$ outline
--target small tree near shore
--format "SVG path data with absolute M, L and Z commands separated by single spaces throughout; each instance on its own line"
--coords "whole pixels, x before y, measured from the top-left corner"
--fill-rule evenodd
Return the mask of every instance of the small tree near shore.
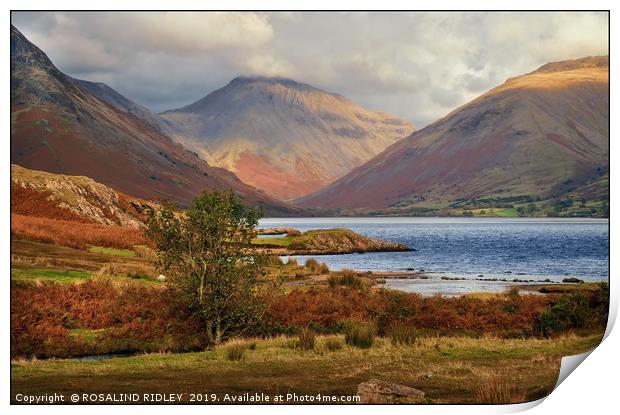
M 249 249 L 261 212 L 255 208 L 246 208 L 233 193 L 224 194 L 216 191 L 211 193 L 205 192 L 195 199 L 187 211 L 178 215 L 168 208 L 164 208 L 158 212 L 152 212 L 147 222 L 147 234 L 156 244 L 159 269 L 170 277 L 170 282 L 184 298 L 189 307 L 203 320 L 209 342 L 217 344 L 230 337 L 240 335 L 260 323 L 265 307 L 257 288 L 257 278 L 262 273 L 263 257 L 254 250 Z

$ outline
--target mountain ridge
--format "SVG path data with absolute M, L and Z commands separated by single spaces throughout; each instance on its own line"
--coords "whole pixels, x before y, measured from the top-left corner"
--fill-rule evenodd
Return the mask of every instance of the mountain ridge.
M 235 172 L 244 181 L 282 199 L 288 199 L 317 189 L 343 175 L 389 145 L 413 131 L 413 126 L 407 122 L 383 113 L 368 111 L 341 95 L 327 92 L 304 83 L 281 77 L 249 77 L 241 76 L 193 103 L 178 109 L 163 112 L 159 115 L 166 120 L 171 129 L 169 133 L 174 140 L 195 151 L 213 164 Z
M 605 57 L 594 57 L 544 65 L 535 71 L 510 79 L 451 112 L 437 121 L 389 147 L 369 161 L 320 191 L 295 200 L 300 206 L 318 208 L 363 208 L 382 209 L 400 206 L 439 206 L 450 200 L 530 194 L 545 197 L 554 197 L 595 179 L 608 171 L 609 146 L 608 69 Z
M 220 168 L 214 167 L 135 116 L 103 101 L 56 68 L 44 52 L 26 39 L 12 24 L 11 26 L 11 162 L 24 167 L 56 173 L 87 176 L 116 190 L 145 199 L 166 199 L 186 205 L 204 189 L 232 190 L 247 204 L 256 204 L 264 207 L 267 214 L 278 215 L 298 214 L 300 209 L 276 200 L 243 183 L 232 173 Z

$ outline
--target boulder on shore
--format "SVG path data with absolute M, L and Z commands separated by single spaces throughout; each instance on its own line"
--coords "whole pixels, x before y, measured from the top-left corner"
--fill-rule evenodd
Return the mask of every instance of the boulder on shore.
M 580 279 L 573 277 L 568 277 L 570 278 L 565 278 L 561 281 L 564 283 L 584 283 L 584 281 Z
M 425 402 L 425 393 L 417 389 L 387 381 L 375 379 L 359 384 L 357 390 L 357 395 L 360 399 L 359 403 L 366 404 L 372 403 L 377 404 L 402 403 L 420 403 Z

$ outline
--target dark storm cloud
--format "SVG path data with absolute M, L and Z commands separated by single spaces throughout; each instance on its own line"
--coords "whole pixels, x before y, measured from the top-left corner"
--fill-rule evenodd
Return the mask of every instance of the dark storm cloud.
M 607 53 L 607 15 L 603 13 L 212 13 L 29 13 L 13 13 L 12 21 L 31 41 L 43 49 L 60 69 L 75 77 L 105 82 L 123 94 L 157 111 L 183 106 L 224 85 L 237 75 L 275 75 L 293 78 L 326 90 L 340 93 L 370 109 L 386 111 L 411 120 L 419 126 L 423 126 L 512 76 L 530 71 L 547 62 Z

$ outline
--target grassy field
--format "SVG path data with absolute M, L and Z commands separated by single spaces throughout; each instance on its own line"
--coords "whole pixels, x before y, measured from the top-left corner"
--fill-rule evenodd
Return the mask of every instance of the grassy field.
M 353 395 L 360 383 L 372 379 L 382 379 L 417 388 L 425 392 L 429 403 L 488 403 L 489 385 L 495 385 L 514 402 L 541 398 L 551 391 L 557 379 L 561 355 L 583 353 L 601 342 L 594 325 L 550 339 L 525 336 L 522 329 L 515 337 L 499 335 L 506 330 L 491 327 L 493 322 L 526 321 L 518 327 L 531 328 L 531 321 L 549 296 L 523 296 L 516 299 L 518 312 L 510 311 L 508 294 L 472 295 L 488 302 L 479 304 L 469 298 L 416 300 L 412 298 L 383 297 L 368 285 L 359 290 L 343 286 L 328 288 L 328 277 L 341 274 L 319 269 L 319 264 L 284 263 L 273 257 L 266 267 L 265 283 L 282 282 L 282 290 L 266 319 L 279 331 L 260 332 L 265 335 L 291 334 L 290 327 L 308 327 L 312 322 L 329 329 L 352 316 L 368 318 L 402 313 L 418 327 L 444 327 L 443 331 L 418 330 L 416 344 L 408 346 L 395 346 L 386 338 L 378 337 L 370 349 L 361 349 L 346 345 L 341 334 L 318 336 L 313 350 L 303 351 L 295 346 L 297 338 L 285 337 L 238 340 L 247 345 L 239 362 L 228 359 L 229 343 L 210 350 L 188 353 L 154 353 L 100 360 L 58 359 L 40 360 L 15 357 L 11 372 L 13 399 L 17 393 L 184 393 L 186 399 L 189 393 L 240 394 L 257 392 L 271 395 L 287 393 Z M 196 336 L 200 331 L 198 323 L 173 304 L 175 297 L 165 295 L 165 283 L 157 281 L 151 258 L 135 246 L 132 255 L 120 249 L 101 249 L 81 250 L 35 242 L 13 240 L 11 278 L 21 283 L 12 285 L 12 321 L 21 345 L 29 346 L 11 356 L 75 356 L 132 351 L 197 351 L 206 347 Z M 597 286 L 585 284 L 557 284 L 557 289 L 593 291 Z M 316 329 L 320 333 L 343 333 Z M 341 348 L 329 347 L 335 340 Z M 281 238 L 264 238 L 262 242 Z
M 137 255 L 133 250 L 112 248 L 106 247 L 93 246 L 89 248 L 90 252 L 124 257 L 134 257 Z
M 535 400 L 548 394 L 556 383 L 561 356 L 585 352 L 596 346 L 601 340 L 600 336 L 579 337 L 567 335 L 553 340 L 528 339 L 510 340 L 491 338 L 474 339 L 457 337 L 421 338 L 413 346 L 395 346 L 385 339 L 378 339 L 371 349 L 360 349 L 346 345 L 339 336 L 320 336 L 313 350 L 305 351 L 291 347 L 294 339 L 283 337 L 253 341 L 255 349 L 246 349 L 240 362 L 227 359 L 227 344 L 204 352 L 177 354 L 149 354 L 131 357 L 119 357 L 101 361 L 56 360 L 39 361 L 17 360 L 12 362 L 11 374 L 13 395 L 20 393 L 34 394 L 45 393 L 184 393 L 187 400 L 189 393 L 215 393 L 222 399 L 224 394 L 263 393 L 272 395 L 289 393 L 353 395 L 359 383 L 376 378 L 395 382 L 417 388 L 425 392 L 429 403 L 478 403 L 490 384 L 510 386 L 511 401 Z M 330 352 L 326 346 L 327 339 L 336 339 L 344 344 L 341 349 Z
M 85 280 L 90 278 L 91 274 L 86 271 L 52 270 L 54 269 L 23 268 L 11 268 L 11 279 L 19 281 L 52 281 L 62 283 L 69 283 L 74 282 L 77 280 Z

